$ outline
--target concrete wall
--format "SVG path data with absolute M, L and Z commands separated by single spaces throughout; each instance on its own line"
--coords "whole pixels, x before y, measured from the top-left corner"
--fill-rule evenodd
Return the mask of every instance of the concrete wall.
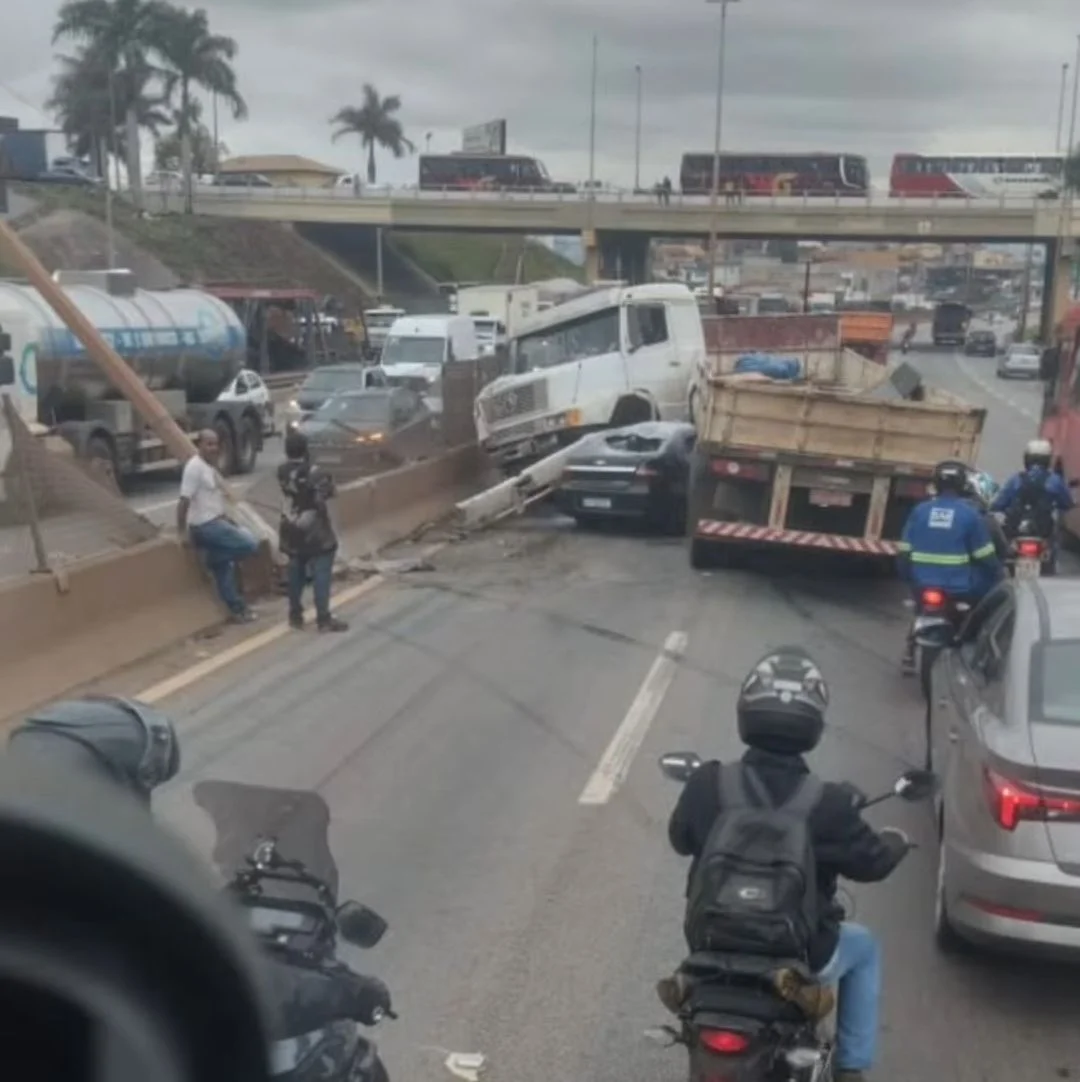
M 211 587 L 192 553 L 170 540 L 155 540 L 125 551 L 69 565 L 61 576 L 35 575 L 0 582 L 0 717 L 10 717 L 148 656 L 220 622 L 223 614 Z M 482 456 L 476 445 L 465 445 L 434 458 L 341 487 L 334 503 L 335 520 L 354 554 L 367 553 L 410 534 L 450 510 L 467 483 L 481 473 Z M 245 592 L 269 585 L 266 570 L 258 561 L 243 573 Z

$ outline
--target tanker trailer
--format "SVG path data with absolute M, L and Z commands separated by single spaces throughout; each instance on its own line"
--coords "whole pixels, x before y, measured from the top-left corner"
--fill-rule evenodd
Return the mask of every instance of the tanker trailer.
M 137 290 L 125 272 L 58 273 L 57 279 L 72 300 L 135 371 L 185 432 L 214 428 L 222 445 L 220 467 L 224 474 L 251 472 L 262 446 L 262 424 L 257 408 L 247 403 L 215 400 L 246 363 L 246 331 L 232 309 L 223 301 L 196 289 Z M 10 336 L 15 380 L 0 390 L 10 394 L 23 420 L 38 434 L 63 436 L 79 458 L 122 484 L 133 477 L 179 466 L 123 396 L 113 387 L 76 338 L 33 287 L 0 280 L 0 333 Z M 0 469 L 9 456 L 9 437 L 0 434 Z

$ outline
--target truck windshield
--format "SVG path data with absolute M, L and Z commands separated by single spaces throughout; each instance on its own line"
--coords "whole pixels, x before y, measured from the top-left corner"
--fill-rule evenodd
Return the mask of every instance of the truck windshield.
M 513 369 L 517 373 L 551 367 L 618 351 L 620 347 L 618 307 L 612 307 L 522 337 L 516 341 Z
M 409 337 L 391 336 L 384 345 L 381 362 L 385 366 L 401 364 L 440 365 L 445 361 L 447 340 L 441 337 Z

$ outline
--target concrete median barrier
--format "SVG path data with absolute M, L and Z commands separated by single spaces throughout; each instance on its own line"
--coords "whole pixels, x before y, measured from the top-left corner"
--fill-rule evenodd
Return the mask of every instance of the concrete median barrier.
M 64 691 L 133 662 L 220 621 L 222 614 L 192 554 L 172 540 L 149 541 L 136 547 L 69 565 L 60 575 L 42 574 L 0 582 L 0 685 L 3 689 L 3 715 L 11 716 Z
M 169 539 L 154 539 L 126 550 L 69 564 L 59 575 L 31 575 L 0 582 L 0 685 L 3 689 L 1 717 L 13 718 L 32 706 L 93 681 L 218 624 L 223 616 L 210 584 L 192 553 Z M 469 482 L 480 476 L 483 456 L 475 444 L 450 450 L 440 456 L 343 486 L 334 502 L 334 514 L 344 547 L 353 555 L 370 554 L 450 512 Z M 258 563 L 243 570 L 245 592 L 265 578 Z

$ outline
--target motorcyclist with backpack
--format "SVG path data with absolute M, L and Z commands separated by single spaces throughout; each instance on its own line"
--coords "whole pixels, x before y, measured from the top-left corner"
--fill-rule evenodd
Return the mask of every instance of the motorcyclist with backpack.
M 7 744 L 8 756 L 24 757 L 89 776 L 118 787 L 149 808 L 153 790 L 176 776 L 180 767 L 180 747 L 174 725 L 167 715 L 147 703 L 119 697 L 88 696 L 54 703 L 39 709 L 13 730 Z M 267 952 L 262 976 L 269 1002 L 278 1006 L 270 1034 L 274 1040 L 285 1040 L 308 1033 L 345 1017 L 370 1025 L 377 1010 L 390 1010 L 390 994 L 383 981 L 342 969 L 331 974 L 293 965 Z
M 839 985 L 837 1069 L 839 1082 L 859 1082 L 875 1060 L 881 978 L 880 946 L 864 926 L 845 921 L 836 896 L 838 877 L 873 883 L 887 878 L 911 846 L 904 833 L 890 828 L 877 832 L 860 817 L 861 795 L 849 785 L 823 782 L 811 772 L 803 756 L 816 747 L 822 735 L 828 703 L 828 688 L 814 660 L 800 647 L 780 647 L 758 661 L 743 683 L 736 707 L 739 737 L 749 748 L 738 763 L 705 762 L 687 781 L 669 822 L 669 840 L 676 853 L 692 858 L 688 879 L 685 931 L 691 951 L 714 950 L 777 956 L 774 983 L 779 994 L 799 1004 L 812 1018 L 825 1015 L 833 1002 L 826 986 Z M 657 990 L 666 1007 L 677 1012 L 689 989 L 679 974 L 658 983 Z M 778 901 L 768 920 L 759 907 L 747 908 L 743 897 L 763 895 Z M 755 838 L 770 833 L 768 849 L 754 853 Z M 800 962 L 816 975 L 816 982 L 801 976 Z M 761 868 L 762 882 L 746 878 L 754 867 Z M 791 845 L 793 855 L 787 863 L 778 855 Z
M 1068 486 L 1059 474 L 1052 470 L 1053 451 L 1050 442 L 1044 439 L 1035 439 L 1026 444 L 1023 461 L 1024 468 L 1008 480 L 991 505 L 992 511 L 1003 515 L 1005 532 L 1008 537 L 1015 537 L 1024 518 L 1030 517 L 1042 538 L 1048 542 L 1051 550 L 1051 566 L 1056 560 L 1055 515 L 1070 511 L 1076 505 Z

